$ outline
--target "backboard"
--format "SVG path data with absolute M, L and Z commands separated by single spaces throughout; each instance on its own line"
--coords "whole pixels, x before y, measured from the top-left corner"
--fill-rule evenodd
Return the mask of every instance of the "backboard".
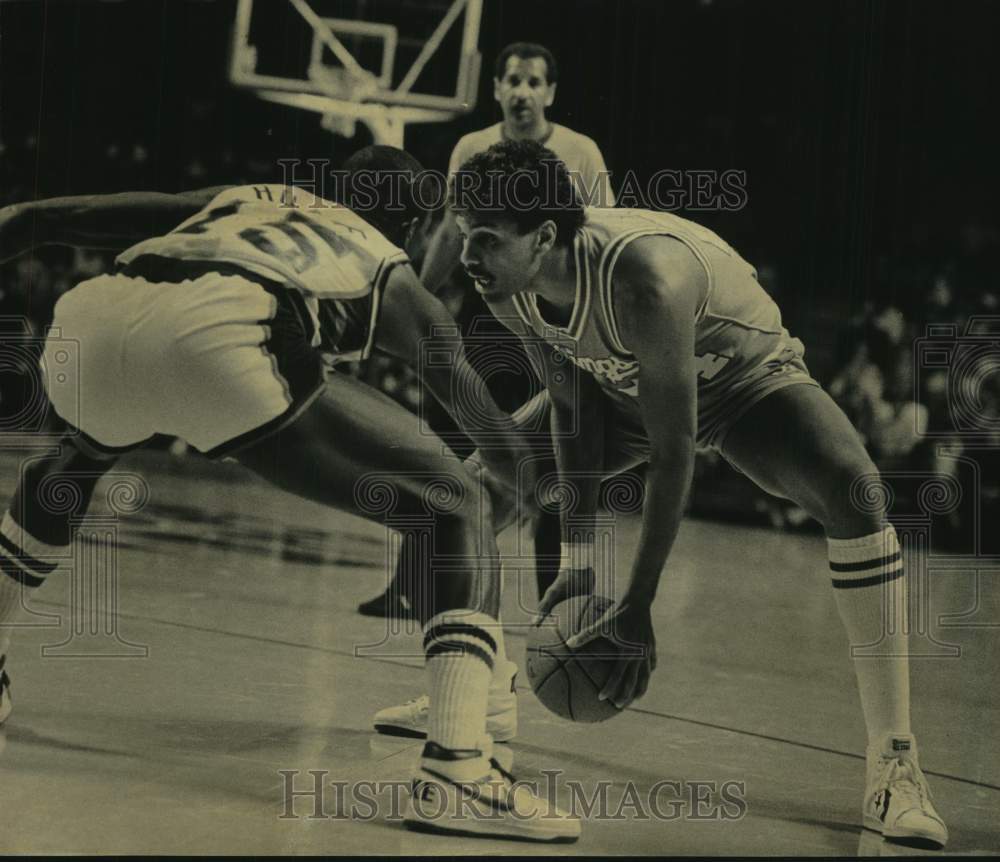
M 263 98 L 323 114 L 325 127 L 340 134 L 352 134 L 357 119 L 369 124 L 379 142 L 401 145 L 405 123 L 448 120 L 475 108 L 481 61 L 478 45 L 482 0 L 238 0 L 229 73 L 233 85 L 252 89 Z

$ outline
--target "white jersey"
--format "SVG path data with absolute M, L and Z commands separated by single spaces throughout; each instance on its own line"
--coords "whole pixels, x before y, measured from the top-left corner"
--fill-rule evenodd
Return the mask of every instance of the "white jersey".
M 609 175 L 600 149 L 592 139 L 559 124 L 551 123 L 549 137 L 538 142 L 552 151 L 565 165 L 578 192 L 590 206 L 615 207 L 615 196 L 611 187 Z M 504 124 L 500 122 L 481 130 L 463 136 L 453 150 L 449 165 L 449 174 L 454 174 L 467 159 L 506 139 L 504 132 Z
M 209 205 L 166 235 L 142 242 L 121 254 L 117 260 L 124 265 L 145 254 L 189 260 L 229 263 L 294 286 L 305 294 L 320 299 L 354 299 L 367 294 L 379 269 L 388 263 L 407 262 L 406 254 L 351 210 L 294 187 L 275 185 L 259 185 L 230 188 L 217 195 Z
M 757 282 L 755 269 L 716 234 L 704 227 L 670 213 L 641 210 L 589 208 L 585 224 L 576 234 L 573 246 L 577 275 L 576 296 L 570 320 L 564 328 L 544 319 L 534 294 L 524 293 L 513 296 L 513 308 L 535 336 L 548 339 L 582 369 L 592 374 L 604 391 L 637 422 L 642 422 L 639 404 L 639 362 L 621 338 L 614 308 L 614 270 L 622 253 L 637 237 L 669 236 L 683 243 L 706 270 L 707 292 L 699 298 L 694 324 L 699 436 L 709 446 L 747 398 L 748 389 L 754 397 L 787 380 L 810 382 L 801 361 L 805 347 L 784 328 L 778 307 Z M 803 374 L 792 379 L 791 371 Z
M 123 252 L 116 260 L 122 268 L 146 255 L 178 260 L 234 265 L 300 292 L 314 323 L 314 346 L 338 344 L 349 315 L 344 302 L 369 297 L 368 347 L 384 285 L 393 266 L 409 262 L 406 254 L 351 210 L 294 187 L 271 184 L 229 188 L 216 196 L 203 210 L 163 236 L 144 241 Z M 359 356 L 355 354 L 329 357 L 335 361 Z

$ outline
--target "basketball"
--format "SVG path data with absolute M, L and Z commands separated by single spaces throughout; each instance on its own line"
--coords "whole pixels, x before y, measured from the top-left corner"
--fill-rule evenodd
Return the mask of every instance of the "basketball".
M 619 649 L 607 638 L 600 637 L 576 650 L 567 648 L 566 640 L 601 617 L 614 602 L 610 599 L 591 595 L 573 597 L 555 606 L 542 623 L 530 630 L 526 651 L 526 670 L 533 691 L 542 704 L 557 715 L 572 721 L 590 723 L 604 721 L 622 712 L 609 700 L 599 701 L 598 695 L 606 682 L 618 656 Z

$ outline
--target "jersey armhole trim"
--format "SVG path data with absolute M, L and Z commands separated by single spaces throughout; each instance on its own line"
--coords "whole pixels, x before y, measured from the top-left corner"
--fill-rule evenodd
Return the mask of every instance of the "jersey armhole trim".
M 360 353 L 360 360 L 368 360 L 374 343 L 377 323 L 385 288 L 392 270 L 398 266 L 409 262 L 408 256 L 404 253 L 400 253 L 382 261 L 373 279 L 372 285 L 372 298 L 368 332 L 365 344 Z
M 695 321 L 701 321 L 714 288 L 714 281 L 710 265 L 702 253 L 683 238 L 669 231 L 644 229 L 624 234 L 614 239 L 605 250 L 600 266 L 599 292 L 606 321 L 608 325 L 608 334 L 613 346 L 626 356 L 634 356 L 622 342 L 613 300 L 613 271 L 621 254 L 629 243 L 638 238 L 648 236 L 668 236 L 682 242 L 703 266 L 708 280 L 708 287 L 705 297 L 696 312 Z

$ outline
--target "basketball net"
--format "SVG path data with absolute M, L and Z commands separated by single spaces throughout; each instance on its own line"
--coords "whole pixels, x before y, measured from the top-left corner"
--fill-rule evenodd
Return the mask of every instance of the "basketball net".
M 375 75 L 364 69 L 355 70 L 321 65 L 310 67 L 309 74 L 310 79 L 321 87 L 326 95 L 337 101 L 356 104 L 360 104 L 375 96 L 378 91 L 378 81 Z M 358 119 L 357 115 L 347 110 L 322 113 L 321 125 L 324 130 L 349 138 L 354 136 Z

